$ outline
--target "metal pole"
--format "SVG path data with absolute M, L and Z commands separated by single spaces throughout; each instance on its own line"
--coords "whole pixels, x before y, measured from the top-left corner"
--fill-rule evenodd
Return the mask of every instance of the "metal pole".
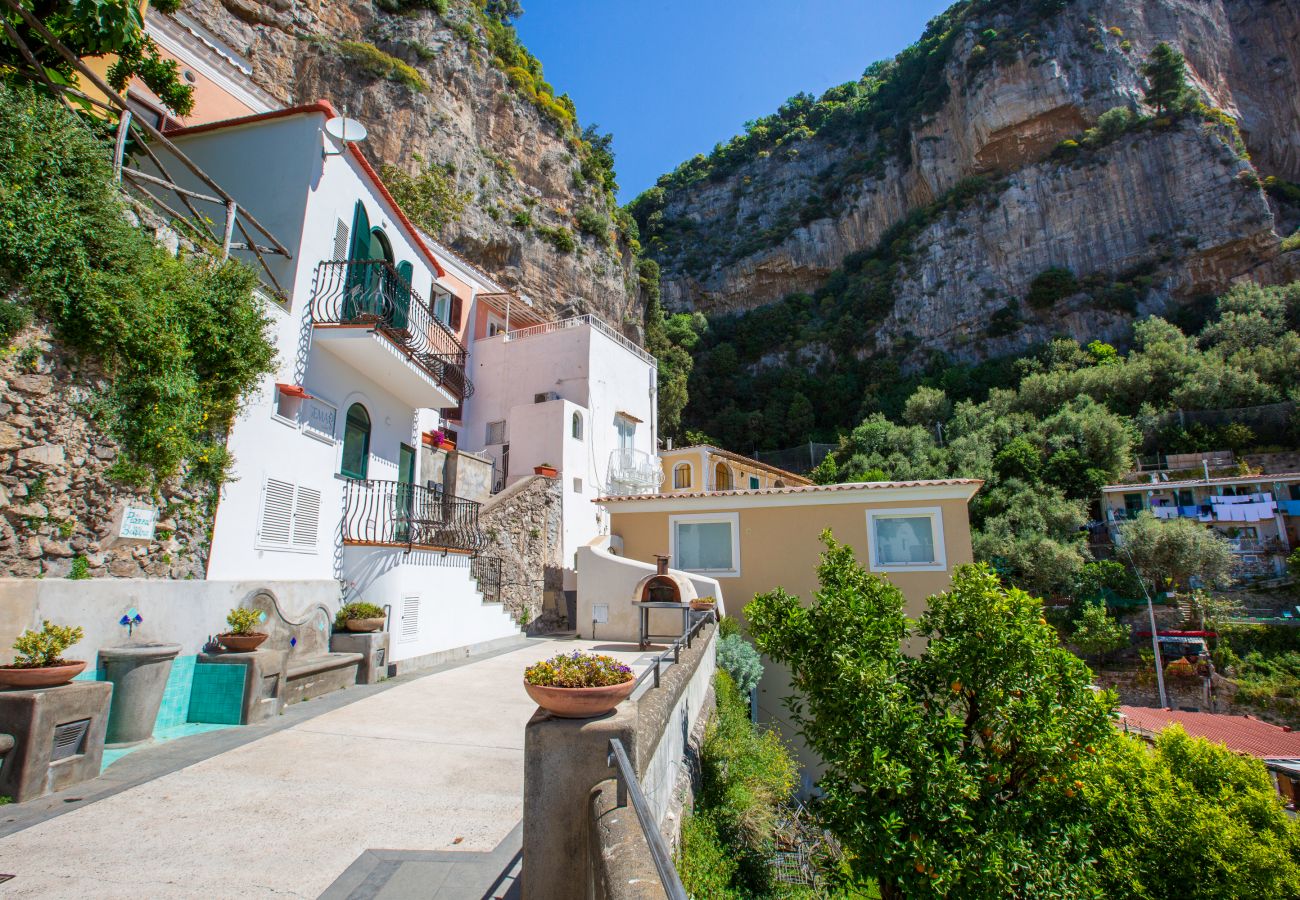
M 1154 659 L 1160 703 L 1162 708 L 1169 708 L 1163 675 L 1163 667 L 1158 638 L 1158 630 L 1154 613 L 1154 605 L 1150 594 L 1147 590 L 1144 578 L 1127 547 L 1120 544 L 1137 576 L 1147 602 L 1152 638 Z

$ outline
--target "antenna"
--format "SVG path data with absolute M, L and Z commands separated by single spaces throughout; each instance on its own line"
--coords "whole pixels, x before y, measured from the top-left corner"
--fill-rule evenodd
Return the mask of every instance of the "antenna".
M 360 121 L 343 116 L 337 116 L 326 121 L 324 128 L 327 134 L 344 145 L 364 141 L 368 135 L 366 128 Z M 343 150 L 332 151 L 325 147 L 322 155 L 326 157 L 343 154 Z

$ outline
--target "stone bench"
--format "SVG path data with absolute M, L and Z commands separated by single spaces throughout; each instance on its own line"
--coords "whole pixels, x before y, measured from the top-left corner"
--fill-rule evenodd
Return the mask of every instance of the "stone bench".
M 282 652 L 285 656 L 285 703 L 310 699 L 357 683 L 359 665 L 363 664 L 363 654 L 355 652 L 330 652 L 330 637 L 333 615 L 323 604 L 314 604 L 302 613 L 289 614 L 282 609 L 274 593 L 264 588 L 255 593 L 245 605 L 266 613 L 262 626 L 269 636 L 262 648 Z

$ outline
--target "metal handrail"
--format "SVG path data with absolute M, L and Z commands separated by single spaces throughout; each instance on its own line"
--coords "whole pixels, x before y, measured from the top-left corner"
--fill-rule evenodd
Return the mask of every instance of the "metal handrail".
M 476 556 L 470 560 L 470 575 L 474 578 L 485 601 L 495 603 L 501 601 L 502 585 L 502 562 L 500 558 L 480 556 Z
M 473 386 L 466 374 L 467 352 L 450 327 L 433 315 L 429 306 L 389 261 L 378 260 L 338 260 L 321 262 L 318 266 L 310 309 L 311 321 L 317 325 L 361 325 L 370 327 L 387 338 L 460 401 L 472 395 Z
M 430 548 L 477 553 L 487 545 L 487 538 L 479 526 L 479 503 L 452 495 L 436 488 L 428 488 L 406 482 L 350 479 L 345 484 L 345 507 L 343 523 L 343 543 Z
M 670 853 L 658 828 L 623 745 L 619 738 L 615 737 L 609 740 L 609 765 L 616 767 L 618 774 L 620 793 L 618 805 L 625 805 L 624 792 L 630 801 L 646 840 L 663 889 L 670 900 L 690 900 L 672 861 Z
M 689 649 L 694 638 L 705 625 L 716 620 L 718 614 L 715 609 L 706 611 L 703 615 L 699 616 L 679 638 L 675 639 L 667 649 L 655 657 L 651 665 L 644 670 L 634 683 L 633 694 L 647 678 L 653 675 L 654 688 L 660 687 L 661 675 L 660 664 L 666 661 L 670 653 L 673 658 L 673 663 L 678 663 L 680 659 L 680 651 L 683 646 Z
M 657 358 L 619 332 L 599 317 L 593 314 L 582 315 L 510 331 L 505 334 L 505 341 L 509 342 L 535 336 L 582 326 L 589 325 L 625 348 L 648 364 L 657 367 Z

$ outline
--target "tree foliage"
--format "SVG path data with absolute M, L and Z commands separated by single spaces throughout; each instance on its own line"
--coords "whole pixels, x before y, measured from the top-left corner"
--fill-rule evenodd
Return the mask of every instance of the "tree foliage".
M 1128 629 L 1107 613 L 1104 602 L 1086 602 L 1069 641 L 1086 657 L 1092 655 L 1102 655 L 1125 646 L 1129 643 L 1130 634 Z
M 1183 54 L 1166 42 L 1161 42 L 1154 47 L 1147 62 L 1140 68 L 1148 83 L 1145 92 L 1145 101 L 1155 109 L 1158 116 L 1175 114 L 1184 110 L 1189 102 L 1189 90 L 1187 86 L 1185 60 Z
M 188 115 L 193 105 L 193 88 L 180 80 L 177 62 L 163 57 L 144 27 L 142 5 L 132 0 L 19 0 L 20 5 L 34 14 L 56 39 L 79 58 L 115 55 L 117 61 L 109 68 L 107 80 L 112 87 L 121 93 L 133 77 L 138 77 L 178 116 Z M 57 84 L 75 84 L 78 77 L 70 64 L 17 14 L 6 13 L 5 20 L 35 57 L 40 73 L 34 72 L 11 36 L 0 32 L 0 69 L 9 74 L 2 76 L 11 83 L 15 76 L 38 86 L 45 78 Z M 180 5 L 179 0 L 164 0 L 153 4 L 160 12 L 174 12 Z
M 457 190 L 453 166 L 428 163 L 418 154 L 412 154 L 413 161 L 419 170 L 413 175 L 401 168 L 387 163 L 381 167 L 381 175 L 396 201 L 415 223 L 435 236 L 440 235 L 446 227 L 458 221 L 472 195 L 471 191 Z
M 1124 558 L 1129 559 L 1140 576 L 1148 581 L 1153 592 L 1171 589 L 1189 589 L 1191 579 L 1195 578 L 1204 586 L 1225 585 L 1230 583 L 1234 557 L 1228 541 L 1215 530 L 1206 528 L 1197 521 L 1182 518 L 1162 520 L 1145 511 L 1135 518 L 1120 525 L 1118 538 Z
M 111 377 L 106 391 L 91 404 L 91 411 L 122 444 L 127 457 L 120 463 L 145 481 L 168 477 L 185 462 L 193 476 L 219 482 L 229 464 L 224 435 L 244 395 L 272 366 L 274 351 L 265 334 L 269 320 L 253 293 L 257 278 L 247 266 L 196 256 L 172 256 L 143 231 L 128 223 L 125 203 L 113 180 L 110 149 L 56 102 L 29 90 L 0 89 L 0 210 L 8 227 L 0 228 L 0 267 L 7 288 L 19 290 L 19 300 L 53 324 L 59 339 L 102 365 Z
M 1092 692 L 1090 674 L 1082 662 L 1058 644 L 1056 633 L 1042 618 L 1041 603 L 1020 590 L 1004 587 L 987 567 L 965 566 L 956 573 L 951 590 L 932 598 L 920 621 L 908 622 L 900 590 L 862 570 L 851 549 L 826 536 L 816 596 L 806 605 L 781 590 L 757 596 L 745 611 L 759 649 L 790 669 L 794 696 L 789 703 L 793 722 L 825 763 L 823 815 L 861 874 L 877 876 L 885 897 L 1087 896 L 1094 893 L 1086 863 L 1089 836 L 1077 790 L 1079 760 L 1109 736 L 1113 696 Z

